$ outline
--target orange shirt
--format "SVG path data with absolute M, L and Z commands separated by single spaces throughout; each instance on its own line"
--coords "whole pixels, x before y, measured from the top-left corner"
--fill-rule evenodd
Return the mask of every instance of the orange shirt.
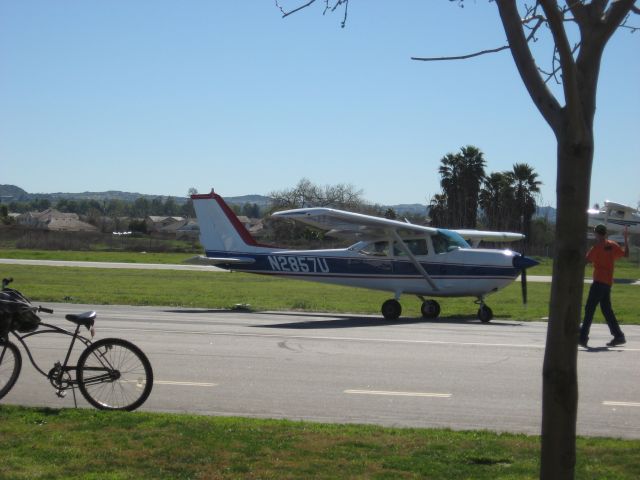
M 602 283 L 609 285 L 613 284 L 614 261 L 626 255 L 624 251 L 616 242 L 609 240 L 605 240 L 604 242 L 596 244 L 589 250 L 586 257 L 589 262 L 593 263 L 594 268 L 593 275 L 593 280 Z

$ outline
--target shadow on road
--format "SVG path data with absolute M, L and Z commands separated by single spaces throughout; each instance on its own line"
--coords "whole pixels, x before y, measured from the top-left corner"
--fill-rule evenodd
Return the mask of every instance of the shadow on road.
M 601 347 L 593 347 L 587 346 L 584 350 L 585 352 L 590 353 L 614 352 L 623 351 L 616 348 L 612 349 L 608 347 L 605 346 Z
M 296 329 L 327 329 L 392 326 L 402 325 L 425 324 L 458 324 L 481 325 L 485 327 L 496 326 L 518 326 L 522 323 L 501 322 L 497 323 L 482 324 L 477 318 L 473 317 L 466 318 L 462 317 L 447 317 L 435 319 L 425 319 L 421 317 L 402 317 L 397 320 L 386 320 L 382 317 L 344 316 L 337 317 L 336 315 L 311 313 L 289 312 L 277 312 L 278 316 L 307 317 L 310 319 L 305 321 L 281 323 L 266 325 L 253 325 L 254 327 L 267 328 Z
M 351 316 L 343 314 L 318 313 L 310 312 L 253 312 L 249 310 L 235 309 L 183 309 L 178 308 L 162 310 L 166 313 L 206 315 L 217 314 L 232 314 L 244 313 L 256 316 L 268 316 L 289 317 L 306 320 L 269 324 L 262 324 L 250 325 L 251 327 L 262 328 L 287 329 L 333 329 L 367 327 L 376 327 L 406 325 L 428 324 L 442 325 L 446 324 L 457 325 L 467 325 L 485 328 L 511 326 L 521 326 L 522 322 L 499 320 L 483 324 L 474 315 L 462 316 L 440 317 L 436 319 L 427 319 L 420 317 L 402 317 L 396 320 L 386 320 L 382 317 L 372 316 Z

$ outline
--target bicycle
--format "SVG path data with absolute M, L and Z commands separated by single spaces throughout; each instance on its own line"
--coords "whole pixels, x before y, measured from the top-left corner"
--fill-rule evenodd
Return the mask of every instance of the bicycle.
M 17 290 L 6 287 L 13 279 L 3 279 L 0 295 L 0 399 L 7 395 L 15 384 L 21 372 L 22 356 L 17 345 L 8 339 L 11 333 L 23 347 L 35 369 L 49 380 L 59 397 L 65 397 L 68 390 L 73 391 L 74 404 L 77 408 L 76 387 L 89 403 L 97 409 L 134 411 L 148 399 L 153 386 L 153 371 L 148 358 L 136 345 L 124 339 L 112 338 L 101 339 L 94 342 L 96 312 L 92 311 L 76 314 L 69 314 L 64 317 L 77 326 L 71 331 L 42 321 L 35 313 L 54 313 L 52 309 L 34 305 Z M 26 342 L 31 336 L 57 334 L 72 337 L 63 362 L 57 361 L 47 373 L 35 360 Z M 77 366 L 69 363 L 74 345 L 78 341 L 86 346 L 78 358 Z M 85 327 L 91 334 L 91 339 L 80 334 L 81 327 Z

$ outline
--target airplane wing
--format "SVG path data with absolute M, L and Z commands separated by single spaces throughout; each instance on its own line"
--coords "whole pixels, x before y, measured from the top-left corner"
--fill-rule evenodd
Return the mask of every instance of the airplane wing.
M 274 217 L 292 219 L 326 231 L 332 234 L 355 234 L 370 237 L 378 237 L 391 231 L 420 233 L 430 235 L 435 235 L 439 229 L 378 217 L 328 208 L 304 208 L 282 211 L 273 213 Z
M 606 200 L 604 203 L 605 209 L 618 209 L 625 212 L 634 213 L 636 212 L 636 209 L 630 206 L 623 204 Z
M 379 237 L 391 231 L 418 233 L 432 235 L 438 233 L 438 228 L 424 226 L 378 217 L 328 208 L 305 208 L 275 212 L 273 216 L 293 219 L 326 231 L 330 234 L 358 234 L 368 237 Z M 526 237 L 521 233 L 469 230 L 450 230 L 476 245 L 481 241 L 508 242 L 520 240 Z
M 511 242 L 521 240 L 525 238 L 525 235 L 517 233 L 506 232 L 471 230 L 466 230 L 453 230 L 466 240 L 477 246 L 480 241 L 501 242 Z

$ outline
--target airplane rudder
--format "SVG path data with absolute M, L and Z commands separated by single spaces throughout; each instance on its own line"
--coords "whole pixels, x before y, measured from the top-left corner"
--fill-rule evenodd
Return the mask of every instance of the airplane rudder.
M 233 251 L 241 251 L 249 249 L 257 244 L 253 238 L 235 214 L 219 195 L 212 192 L 206 195 L 193 195 L 192 198 L 200 229 L 200 242 L 208 250 Z

